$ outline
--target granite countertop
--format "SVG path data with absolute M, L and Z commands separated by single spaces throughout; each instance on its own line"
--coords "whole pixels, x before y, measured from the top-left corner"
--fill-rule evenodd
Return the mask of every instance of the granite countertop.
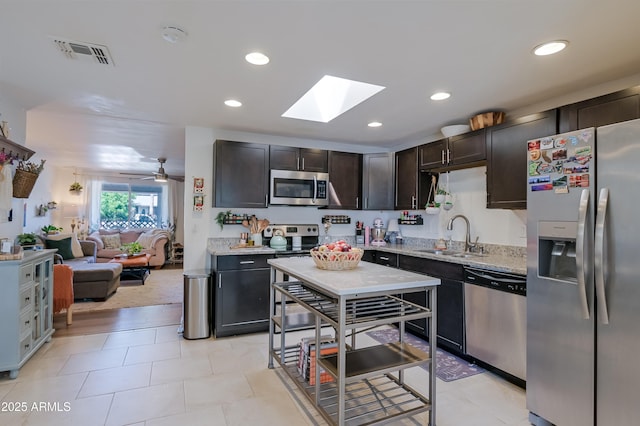
M 342 296 L 360 295 L 378 292 L 401 292 L 403 290 L 440 285 L 440 280 L 426 275 L 401 270 L 367 262 L 360 262 L 357 267 L 351 270 L 332 271 L 319 269 L 311 257 L 292 257 L 286 258 L 269 259 L 268 263 L 287 274 L 294 277 L 307 284 L 331 295 Z
M 477 257 L 472 257 L 466 258 L 447 255 L 429 253 L 421 251 L 425 248 L 410 247 L 390 244 L 385 246 L 369 247 L 361 246 L 365 249 L 374 249 L 380 251 L 400 254 L 455 263 L 487 270 L 497 271 L 517 274 L 526 275 L 526 257 L 518 254 L 505 252 L 501 253 L 490 253 Z
M 502 250 L 491 251 L 480 257 L 463 258 L 446 255 L 440 255 L 419 251 L 433 247 L 424 246 L 388 244 L 384 246 L 356 246 L 365 250 L 374 250 L 383 252 L 394 253 L 464 265 L 487 270 L 526 275 L 526 258 L 521 252 L 508 249 Z M 267 246 L 263 246 L 258 248 L 244 248 L 234 249 L 230 248 L 236 240 L 214 239 L 210 239 L 208 245 L 208 253 L 214 255 L 242 255 L 265 254 L 275 254 L 277 251 Z

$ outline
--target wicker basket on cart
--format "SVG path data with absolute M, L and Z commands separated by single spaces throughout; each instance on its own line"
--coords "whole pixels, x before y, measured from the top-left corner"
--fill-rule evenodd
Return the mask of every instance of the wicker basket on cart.
M 13 180 L 13 197 L 18 198 L 28 198 L 32 190 L 39 175 L 35 173 L 20 169 L 16 169 L 16 171 Z
M 316 265 L 319 269 L 332 270 L 347 270 L 356 268 L 362 257 L 364 252 L 362 249 L 357 248 L 353 248 L 348 252 L 338 252 L 328 251 L 312 250 L 311 255 Z

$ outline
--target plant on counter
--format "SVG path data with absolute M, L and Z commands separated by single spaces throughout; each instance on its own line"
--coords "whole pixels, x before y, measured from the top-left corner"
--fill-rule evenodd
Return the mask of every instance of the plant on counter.
M 121 250 L 126 252 L 129 256 L 140 253 L 144 248 L 140 243 L 136 242 L 135 242 L 124 244 L 121 246 Z
M 225 212 L 222 211 L 217 214 L 216 219 L 215 219 L 217 224 L 219 225 L 221 230 L 223 229 L 224 222 L 226 218 L 232 214 L 231 210 L 229 210 Z
M 63 230 L 63 228 L 61 227 L 57 227 L 53 225 L 46 225 L 41 228 L 41 231 L 46 235 L 55 234 Z
M 21 246 L 28 246 L 35 245 L 38 241 L 38 236 L 34 233 L 22 233 L 17 236 L 17 243 Z

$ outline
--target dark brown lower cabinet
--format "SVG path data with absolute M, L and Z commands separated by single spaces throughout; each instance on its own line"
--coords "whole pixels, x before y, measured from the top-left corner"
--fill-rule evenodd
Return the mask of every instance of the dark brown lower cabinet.
M 268 331 L 269 305 L 270 268 L 267 261 L 272 255 L 231 255 L 227 256 L 214 256 L 214 288 L 212 293 L 213 321 L 212 328 L 214 336 L 219 337 L 263 331 Z

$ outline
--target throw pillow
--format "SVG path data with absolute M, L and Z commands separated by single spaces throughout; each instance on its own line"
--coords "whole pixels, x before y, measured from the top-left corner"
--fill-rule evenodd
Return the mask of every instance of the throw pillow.
M 105 248 L 100 233 L 99 234 L 98 230 L 87 236 L 87 240 L 92 241 L 94 241 L 97 245 L 97 250 L 101 250 Z
M 70 237 L 58 240 L 46 239 L 45 244 L 47 249 L 58 249 L 57 253 L 61 255 L 64 260 L 74 259 L 75 258 L 72 251 L 71 246 L 71 242 L 72 238 Z
M 71 238 L 71 248 L 74 258 L 80 258 L 84 256 L 84 251 L 83 253 L 82 247 L 75 233 L 64 233 L 66 234 L 49 235 L 46 239 L 53 240 L 57 240 L 57 241 L 68 238 Z
M 112 235 L 102 235 L 101 237 L 104 244 L 105 249 L 118 249 L 122 246 L 119 234 L 116 234 Z
M 151 244 L 155 237 L 154 233 L 153 231 L 149 231 L 141 234 L 140 235 L 136 241 L 141 244 L 143 248 L 147 249 L 151 247 Z
M 126 244 L 131 243 L 137 241 L 137 240 L 139 236 L 142 232 L 141 230 L 129 230 L 127 231 L 121 231 L 119 235 L 122 244 Z

